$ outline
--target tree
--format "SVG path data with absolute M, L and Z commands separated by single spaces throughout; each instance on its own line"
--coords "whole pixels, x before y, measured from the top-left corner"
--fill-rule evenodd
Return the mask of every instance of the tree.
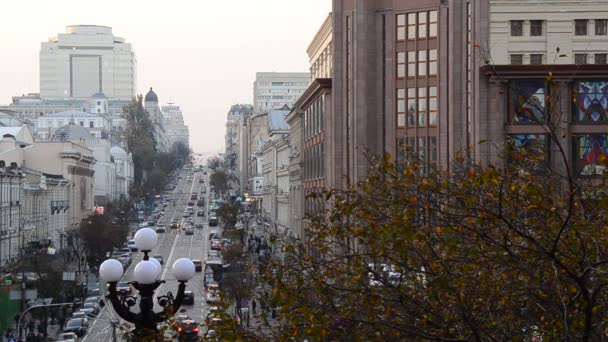
M 106 257 L 106 253 L 111 252 L 113 248 L 121 246 L 126 240 L 129 230 L 128 223 L 125 215 L 115 210 L 110 206 L 108 206 L 104 215 L 93 215 L 83 221 L 78 231 L 79 238 L 85 246 L 86 252 L 86 258 L 87 264 L 91 267 L 98 266 Z
M 124 138 L 127 144 L 128 149 L 133 154 L 134 172 L 134 188 L 140 191 L 144 180 L 144 174 L 154 168 L 154 164 L 156 153 L 155 129 L 148 113 L 143 106 L 143 95 L 139 95 L 123 108 L 124 116 L 127 122 L 127 127 L 124 134 Z
M 210 177 L 210 183 L 211 189 L 220 195 L 220 196 L 227 192 L 230 188 L 228 175 L 223 171 L 217 169 Z
M 559 127 L 560 114 L 556 113 L 541 123 L 552 146 L 552 158 L 559 158 L 563 167 L 551 168 L 546 151 L 533 144 L 526 149 L 509 144 L 503 153 L 504 165 L 473 164 L 465 157 L 455 156 L 452 170 L 429 170 L 423 162 L 413 159 L 403 166 L 394 164 L 390 156 L 374 161 L 367 178 L 343 190 L 333 189 L 309 196 L 308 200 L 326 201 L 328 209 L 310 217 L 304 241 L 287 241 L 280 257 L 274 259 L 264 273 L 264 281 L 273 288 L 273 302 L 279 305 L 281 327 L 272 328 L 276 339 L 343 340 L 426 340 L 575 340 L 588 341 L 605 339 L 608 326 L 608 230 L 608 189 L 605 174 L 589 181 L 575 178 L 571 172 Z M 547 108 L 553 108 L 560 99 L 547 97 Z M 548 76 L 547 87 L 555 87 Z M 599 158 L 603 168 L 607 159 Z

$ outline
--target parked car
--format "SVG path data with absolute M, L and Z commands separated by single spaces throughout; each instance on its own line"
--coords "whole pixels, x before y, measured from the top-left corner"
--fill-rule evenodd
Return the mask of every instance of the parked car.
M 199 330 L 198 323 L 192 320 L 184 320 L 179 323 L 177 327 L 179 341 L 194 340 L 198 336 Z
M 82 319 L 83 321 L 84 326 L 88 328 L 89 323 L 88 321 L 88 317 L 85 312 L 79 311 L 75 311 L 77 312 L 73 312 L 71 316 L 71 319 Z
M 222 244 L 221 240 L 215 239 L 211 241 L 211 249 L 214 250 L 221 250 L 222 248 Z
M 195 267 L 195 271 L 197 272 L 201 272 L 202 270 L 202 261 L 200 260 L 192 260 L 193 264 L 194 262 Z
M 137 245 L 135 244 L 135 240 L 129 240 L 127 243 L 127 247 L 128 247 L 130 251 L 137 251 L 138 249 Z
M 70 319 L 66 324 L 63 330 L 66 333 L 73 333 L 80 337 L 84 336 L 87 332 L 87 328 L 84 323 L 82 319 L 78 318 L 74 318 L 76 319 Z
M 199 210 L 197 213 L 197 216 L 200 217 L 204 217 L 204 212 L 203 210 Z
M 162 266 L 164 262 L 164 259 L 162 255 L 154 255 L 153 258 L 159 261 L 159 262 Z
M 214 303 L 218 303 L 220 299 L 218 290 L 209 290 L 208 292 L 207 290 L 206 301 L 209 304 Z
M 77 342 L 78 338 L 78 337 L 75 333 L 71 332 L 67 332 L 69 333 L 65 333 L 59 334 L 56 341 L 59 342 Z
M 92 303 L 97 305 L 102 306 L 105 304 L 103 298 L 97 295 L 93 295 L 95 296 L 90 296 L 86 298 L 85 303 Z M 89 295 L 90 293 L 92 291 L 89 291 Z
M 195 224 L 195 228 L 203 228 L 203 224 L 202 222 L 198 222 Z
M 191 291 L 185 291 L 184 293 L 183 304 L 189 305 L 193 305 L 194 303 L 194 293 Z
M 165 233 L 165 226 L 157 226 L 155 230 L 157 234 L 158 233 Z
M 101 309 L 97 304 L 93 303 L 84 303 L 80 311 L 85 313 L 88 317 L 96 317 L 100 313 Z
M 194 233 L 194 229 L 192 227 L 188 227 L 187 229 L 186 227 L 185 234 L 188 235 L 193 235 Z
M 178 223 L 172 223 L 170 227 L 172 228 L 170 229 L 178 229 L 180 228 L 180 224 Z

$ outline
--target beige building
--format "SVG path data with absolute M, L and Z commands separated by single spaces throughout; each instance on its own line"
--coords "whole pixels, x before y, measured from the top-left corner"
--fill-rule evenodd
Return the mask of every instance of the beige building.
M 276 72 L 257 72 L 254 84 L 254 113 L 257 114 L 274 109 L 279 109 L 286 105 L 291 108 L 298 98 L 304 92 L 310 81 L 310 73 Z

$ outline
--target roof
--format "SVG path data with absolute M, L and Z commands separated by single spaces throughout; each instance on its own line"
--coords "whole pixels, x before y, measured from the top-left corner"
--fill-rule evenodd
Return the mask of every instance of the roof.
M 53 136 L 55 139 L 63 141 L 73 141 L 93 139 L 93 135 L 84 128 L 82 126 L 71 123 L 58 128 L 55 132 Z
M 284 118 L 289 114 L 290 110 L 280 109 L 282 110 L 273 110 L 269 111 L 268 115 L 269 131 L 285 131 L 289 130 L 289 126 Z
M 4 137 L 6 135 L 12 135 L 10 136 L 16 137 L 19 133 L 21 131 L 22 127 L 0 127 L 0 138 Z
M 77 110 L 68 110 L 66 111 L 58 112 L 45 115 L 43 118 L 46 117 L 97 117 L 100 115 L 85 112 Z
M 114 155 L 122 155 L 126 156 L 127 154 L 125 150 L 118 146 L 115 146 L 111 148 L 111 154 Z
M 150 89 L 148 93 L 146 94 L 145 98 L 145 102 L 157 102 L 158 104 L 158 97 L 157 95 L 153 90 L 151 86 Z
M 107 99 L 107 97 L 104 93 L 98 92 L 99 93 L 95 93 L 92 97 L 94 99 Z

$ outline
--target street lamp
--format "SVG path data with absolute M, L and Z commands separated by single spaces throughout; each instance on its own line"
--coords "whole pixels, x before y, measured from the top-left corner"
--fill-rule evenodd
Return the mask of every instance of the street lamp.
M 109 283 L 109 293 L 107 297 L 118 315 L 123 319 L 135 325 L 135 338 L 140 339 L 158 334 L 157 324 L 165 321 L 178 311 L 182 304 L 187 281 L 194 277 L 195 267 L 191 260 L 184 258 L 176 260 L 172 267 L 172 271 L 175 277 L 179 282 L 177 297 L 170 292 L 157 298 L 159 304 L 163 309 L 159 312 L 153 311 L 154 301 L 154 291 L 166 281 L 161 280 L 162 268 L 159 262 L 153 258 L 149 258 L 148 254 L 157 243 L 157 235 L 151 228 L 142 228 L 135 235 L 134 239 L 137 246 L 144 254 L 143 260 L 137 264 L 134 270 L 134 281 L 129 283 L 139 292 L 140 301 L 139 306 L 139 312 L 132 312 L 131 308 L 136 304 L 137 298 L 133 296 L 120 296 L 117 291 L 117 283 L 122 277 L 124 272 L 122 263 L 114 259 L 108 259 L 102 263 L 99 270 L 101 278 Z

